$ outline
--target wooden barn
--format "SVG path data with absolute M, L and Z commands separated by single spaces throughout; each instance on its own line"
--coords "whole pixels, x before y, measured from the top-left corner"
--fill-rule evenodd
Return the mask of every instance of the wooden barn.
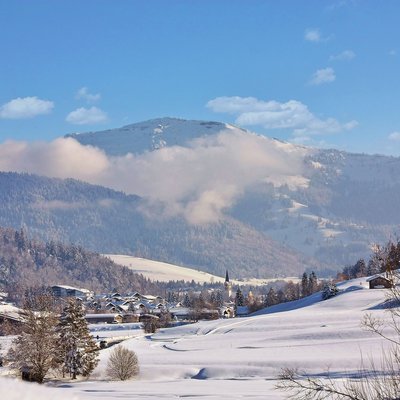
M 377 275 L 369 278 L 367 281 L 369 284 L 369 288 L 372 289 L 392 288 L 394 286 L 392 280 L 389 279 L 381 275 Z

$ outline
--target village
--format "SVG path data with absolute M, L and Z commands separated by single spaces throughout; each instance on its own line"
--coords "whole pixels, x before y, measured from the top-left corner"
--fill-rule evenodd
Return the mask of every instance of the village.
M 143 328 L 150 333 L 154 333 L 156 329 L 196 322 L 200 320 L 213 320 L 221 318 L 231 318 L 244 316 L 249 313 L 249 307 L 244 304 L 244 298 L 239 287 L 233 297 L 232 286 L 227 270 L 225 280 L 220 289 L 210 289 L 208 293 L 211 300 L 206 302 L 202 300 L 202 293 L 193 291 L 181 293 L 179 297 L 176 293 L 169 293 L 167 299 L 157 295 L 143 294 L 136 291 L 131 293 L 121 293 L 117 292 L 97 294 L 90 290 L 66 285 L 54 285 L 49 288 L 49 292 L 54 296 L 61 310 L 67 299 L 76 298 L 82 305 L 85 312 L 85 318 L 91 331 L 101 347 L 116 343 L 128 337 L 136 336 L 139 329 Z M 22 310 L 16 306 L 6 301 L 6 293 L 2 293 L 0 299 L 0 324 L 6 323 L 7 326 L 17 326 L 23 322 Z M 113 334 L 99 335 L 99 331 L 115 332 Z M 250 291 L 249 295 L 250 299 L 252 295 Z

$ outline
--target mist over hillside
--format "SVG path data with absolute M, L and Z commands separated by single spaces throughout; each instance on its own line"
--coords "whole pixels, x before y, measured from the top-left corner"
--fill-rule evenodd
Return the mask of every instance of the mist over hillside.
M 126 254 L 195 267 L 221 276 L 227 268 L 237 277 L 270 277 L 299 274 L 305 270 L 334 271 L 369 255 L 373 243 L 384 243 L 399 231 L 400 218 L 396 210 L 400 195 L 400 158 L 347 153 L 336 150 L 313 149 L 268 138 L 234 126 L 217 122 L 161 118 L 106 131 L 72 134 L 49 143 L 24 144 L 6 143 L 0 145 L 0 170 L 32 173 L 43 176 L 4 173 L 0 175 L 2 206 L 0 213 L 0 224 L 17 228 L 24 225 L 32 236 L 81 244 L 99 252 Z
M 215 224 L 200 226 L 188 224 L 184 218 L 157 218 L 157 212 L 152 216 L 141 210 L 145 202 L 136 196 L 128 195 L 105 188 L 70 179 L 65 180 L 13 173 L 0 173 L 0 200 L 2 204 L 0 211 L 0 225 L 18 228 L 22 226 L 30 237 L 40 238 L 47 241 L 54 240 L 76 244 L 103 253 L 127 254 L 194 267 L 222 276 L 228 268 L 235 277 L 268 277 L 296 275 L 304 269 L 304 265 L 317 270 L 325 269 L 324 265 L 283 246 L 248 226 L 228 217 Z
M 379 155 L 354 154 L 336 150 L 307 148 L 264 137 L 228 124 L 200 121 L 189 121 L 167 118 L 162 118 L 131 125 L 109 131 L 85 133 L 73 136 L 81 143 L 100 147 L 108 154 L 123 156 L 127 152 L 143 155 L 154 150 L 154 138 L 163 143 L 163 147 L 172 149 L 177 145 L 196 150 L 194 143 L 205 142 L 209 145 L 216 142 L 225 149 L 230 145 L 229 158 L 224 153 L 214 165 L 214 170 L 223 170 L 227 164 L 235 173 L 234 179 L 227 173 L 219 181 L 232 183 L 235 193 L 224 197 L 224 185 L 217 189 L 210 185 L 220 196 L 223 205 L 218 210 L 283 244 L 318 259 L 321 263 L 341 265 L 355 263 L 359 257 L 367 257 L 373 243 L 382 243 L 396 235 L 400 228 L 400 218 L 397 210 L 400 198 L 400 158 Z M 188 175 L 199 164 L 187 162 Z M 203 197 L 205 190 L 198 195 L 198 202 L 204 205 Z M 244 171 L 249 172 L 253 179 L 243 179 Z M 221 135 L 230 135 L 226 143 L 221 139 Z M 236 156 L 246 152 L 248 157 Z M 264 160 L 257 164 L 254 160 Z M 235 159 L 230 166 L 231 158 Z

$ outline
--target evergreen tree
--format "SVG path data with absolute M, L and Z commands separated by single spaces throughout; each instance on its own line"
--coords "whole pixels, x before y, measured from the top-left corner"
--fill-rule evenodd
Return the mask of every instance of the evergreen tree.
M 304 297 L 308 296 L 310 294 L 309 291 L 309 282 L 308 277 L 306 272 L 304 272 L 302 276 L 301 285 L 301 296 Z
M 364 259 L 359 259 L 356 264 L 356 277 L 362 277 L 366 276 L 367 268 L 366 264 Z
M 318 291 L 318 282 L 317 277 L 314 271 L 312 271 L 309 276 L 308 285 L 308 294 L 312 294 Z
M 192 302 L 188 293 L 185 293 L 184 299 L 182 304 L 183 304 L 184 307 L 190 308 L 192 306 Z
M 325 300 L 337 295 L 338 291 L 338 289 L 335 283 L 331 282 L 326 282 L 324 285 L 322 292 L 322 299 Z
M 82 304 L 78 299 L 69 299 L 61 317 L 58 329 L 60 337 L 59 340 L 59 346 L 64 365 L 63 366 L 63 371 L 69 373 L 72 379 L 76 379 L 77 375 L 89 376 L 96 366 L 98 362 L 98 349 L 94 340 L 89 331 Z
M 244 306 L 244 297 L 242 292 L 239 286 L 236 292 L 235 301 L 235 305 L 236 307 L 240 306 Z

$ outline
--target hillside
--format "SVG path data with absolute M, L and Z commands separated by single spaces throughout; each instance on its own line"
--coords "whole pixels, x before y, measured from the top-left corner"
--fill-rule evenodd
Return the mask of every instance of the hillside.
M 283 142 L 250 132 L 231 125 L 216 122 L 161 118 L 106 131 L 75 134 L 48 144 L 20 147 L 15 156 L 2 164 L 4 170 L 36 172 L 41 175 L 61 177 L 76 177 L 93 185 L 71 180 L 54 180 L 24 175 L 0 175 L 2 209 L 0 213 L 0 224 L 17 228 L 25 225 L 31 234 L 46 239 L 53 238 L 72 243 L 77 243 L 102 253 L 124 254 L 197 268 L 221 276 L 229 269 L 235 278 L 300 275 L 305 269 L 331 273 L 368 256 L 374 244 L 385 243 L 399 232 L 400 220 L 396 209 L 400 198 L 400 158 L 348 153 L 336 150 L 314 149 Z M 53 150 L 60 154 L 59 160 L 52 156 Z M 38 153 L 46 162 L 37 161 Z
M 184 219 L 179 217 L 166 219 L 149 216 L 141 212 L 143 200 L 136 196 L 128 195 L 102 187 L 88 184 L 70 179 L 65 180 L 40 177 L 33 175 L 10 173 L 0 173 L 0 199 L 2 206 L 0 210 L 0 224 L 18 229 L 23 226 L 31 237 L 36 237 L 46 241 L 54 240 L 77 245 L 102 253 L 127 254 L 197 268 L 223 277 L 227 268 L 234 278 L 255 277 L 297 276 L 304 270 L 304 266 L 318 270 L 324 269 L 323 264 L 283 246 L 245 224 L 228 217 L 215 224 L 203 226 L 190 225 Z
M 136 379 L 123 384 L 104 380 L 105 369 L 111 349 L 101 351 L 99 364 L 89 381 L 70 383 L 56 389 L 50 388 L 48 393 L 59 398 L 72 393 L 82 400 L 93 398 L 93 390 L 110 400 L 118 396 L 151 399 L 163 398 L 168 399 L 179 397 L 191 398 L 200 397 L 206 400 L 219 399 L 287 399 L 287 393 L 274 390 L 280 369 L 284 367 L 298 368 L 314 377 L 322 377 L 329 371 L 333 380 L 338 383 L 359 373 L 360 368 L 370 370 L 370 359 L 380 366 L 381 350 L 387 348 L 387 342 L 360 327 L 360 322 L 366 312 L 377 318 L 385 318 L 385 312 L 382 306 L 386 291 L 382 289 L 369 290 L 364 277 L 340 285 L 341 294 L 322 302 L 318 293 L 304 299 L 267 308 L 256 315 L 242 318 L 200 322 L 162 330 L 151 336 L 143 336 L 137 329 L 135 337 L 124 342 L 124 346 L 135 351 L 140 361 L 140 374 Z M 108 331 L 98 329 L 95 334 L 107 335 Z M 7 381 L 0 381 L 0 387 L 8 388 Z
M 336 150 L 306 148 L 264 137 L 228 124 L 202 121 L 192 121 L 170 118 L 160 118 L 106 131 L 76 134 L 71 136 L 81 143 L 99 147 L 109 155 L 122 157 L 129 152 L 155 163 L 160 168 L 173 166 L 170 158 L 179 160 L 179 169 L 173 171 L 185 184 L 186 180 L 193 180 L 193 184 L 187 191 L 187 196 L 197 196 L 199 202 L 212 191 L 218 195 L 223 203 L 227 190 L 233 189 L 240 194 L 231 195 L 223 208 L 224 213 L 280 243 L 319 260 L 324 265 L 342 265 L 355 263 L 359 258 L 368 256 L 372 244 L 385 242 L 399 231 L 400 221 L 397 208 L 400 197 L 400 159 L 395 157 L 348 153 Z M 174 187 L 173 175 L 164 174 L 162 180 L 155 178 L 155 185 Z M 183 175 L 180 152 L 191 158 L 187 163 L 188 173 Z M 205 177 L 199 178 L 196 174 L 199 168 L 204 170 Z M 213 169 L 204 169 L 202 162 L 212 163 Z M 243 175 L 246 169 L 253 171 L 251 179 Z M 221 186 L 215 187 L 212 179 L 221 180 Z M 158 157 L 155 150 L 164 150 Z M 189 202 L 185 215 L 191 211 Z M 187 200 L 178 197 L 180 204 Z M 216 178 L 211 176 L 221 169 Z M 153 192 L 142 192 L 151 197 Z M 164 196 L 166 201 L 170 202 L 170 196 Z M 209 158 L 204 156 L 205 151 L 209 153 Z M 156 190 L 157 196 L 164 194 Z M 218 156 L 211 157 L 214 151 Z M 162 144 L 154 146 L 155 141 Z M 198 185 L 205 187 L 198 189 Z
M 155 283 L 132 271 L 127 268 L 116 264 L 107 258 L 86 250 L 79 246 L 67 245 L 53 241 L 45 242 L 29 239 L 23 230 L 15 231 L 13 229 L 0 227 L 0 288 L 16 298 L 22 293 L 25 288 L 36 286 L 64 284 L 89 289 L 99 293 L 111 291 L 115 289 L 125 292 L 131 292 L 135 291 L 157 293 L 162 294 L 162 288 Z

